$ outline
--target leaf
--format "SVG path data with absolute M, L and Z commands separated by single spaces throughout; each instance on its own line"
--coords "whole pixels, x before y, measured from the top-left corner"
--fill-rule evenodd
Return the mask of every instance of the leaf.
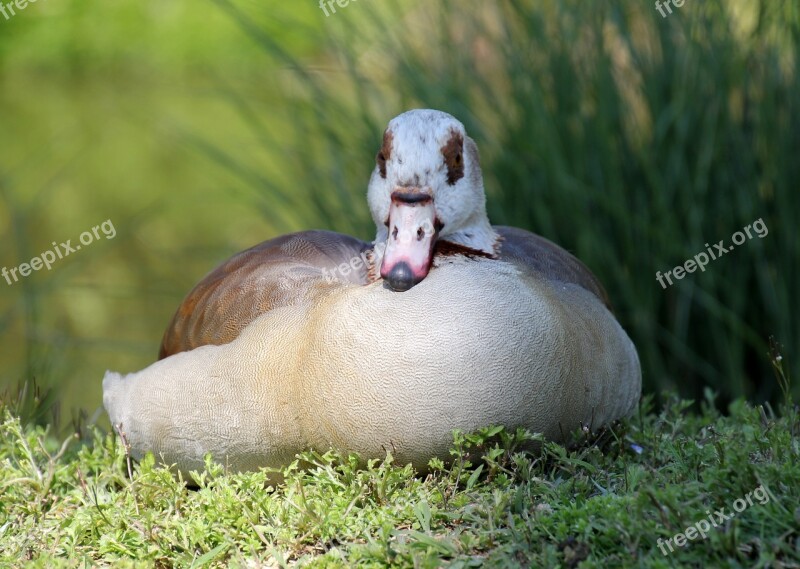
M 202 567 L 206 565 L 217 558 L 221 554 L 227 550 L 230 546 L 230 544 L 220 544 L 220 545 L 209 551 L 195 560 L 191 565 L 192 569 Z
M 414 512 L 416 517 L 420 524 L 421 529 L 426 533 L 430 532 L 431 511 L 428 502 L 423 500 L 414 506 Z
M 481 464 L 470 476 L 467 482 L 466 489 L 471 490 L 475 485 L 483 469 L 484 464 Z
M 444 541 L 440 541 L 433 537 L 423 533 L 412 530 L 407 530 L 407 535 L 412 538 L 418 543 L 426 546 L 435 550 L 437 553 L 452 556 L 457 553 L 457 549 L 451 544 Z

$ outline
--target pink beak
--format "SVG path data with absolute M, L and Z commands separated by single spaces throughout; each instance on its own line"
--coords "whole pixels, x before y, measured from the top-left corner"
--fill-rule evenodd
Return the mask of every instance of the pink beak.
M 389 213 L 389 234 L 384 254 L 380 273 L 392 290 L 400 292 L 407 291 L 426 277 L 431 267 L 433 250 L 437 235 L 436 217 L 433 199 L 429 194 L 415 190 L 397 190 L 392 193 L 392 202 Z

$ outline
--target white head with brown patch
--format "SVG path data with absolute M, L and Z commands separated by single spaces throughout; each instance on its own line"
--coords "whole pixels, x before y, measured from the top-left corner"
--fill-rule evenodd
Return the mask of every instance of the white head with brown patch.
M 463 124 L 447 113 L 433 110 L 411 110 L 393 119 L 387 127 L 368 189 L 369 206 L 377 228 L 375 261 L 388 285 L 395 291 L 407 291 L 426 277 L 432 264 L 434 247 L 438 241 L 445 241 L 491 255 L 495 252 L 498 236 L 491 227 L 486 213 L 484 188 L 477 147 L 466 134 Z

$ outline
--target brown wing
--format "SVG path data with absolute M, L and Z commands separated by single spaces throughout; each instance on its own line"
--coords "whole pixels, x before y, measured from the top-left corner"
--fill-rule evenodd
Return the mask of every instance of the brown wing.
M 332 286 L 341 281 L 363 284 L 367 284 L 367 271 L 363 259 L 371 245 L 355 238 L 327 231 L 307 231 L 283 236 L 267 241 L 234 256 L 206 276 L 183 301 L 165 332 L 159 354 L 159 359 L 208 344 L 218 345 L 228 343 L 235 339 L 245 327 L 260 315 L 275 308 L 303 302 L 314 289 L 326 282 Z M 343 263 L 351 264 L 355 260 L 351 265 L 358 268 L 346 274 L 335 269 Z
M 517 228 L 500 226 L 494 228 L 502 237 L 501 248 L 499 257 L 504 260 L 509 261 L 527 270 L 531 270 L 542 275 L 549 280 L 576 284 L 593 293 L 611 310 L 611 306 L 607 294 L 599 281 L 587 267 L 578 259 L 554 243 L 542 237 L 528 231 Z

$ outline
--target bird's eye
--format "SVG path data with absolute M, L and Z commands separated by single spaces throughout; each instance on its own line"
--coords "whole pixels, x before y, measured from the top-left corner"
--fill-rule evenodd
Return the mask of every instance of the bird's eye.
M 452 131 L 450 137 L 445 145 L 441 149 L 447 169 L 447 181 L 449 185 L 453 185 L 464 176 L 463 151 L 463 137 L 458 131 Z
M 393 136 L 391 132 L 387 129 L 384 134 L 382 145 L 376 157 L 376 161 L 380 176 L 385 180 L 387 176 L 387 160 L 391 157 Z

